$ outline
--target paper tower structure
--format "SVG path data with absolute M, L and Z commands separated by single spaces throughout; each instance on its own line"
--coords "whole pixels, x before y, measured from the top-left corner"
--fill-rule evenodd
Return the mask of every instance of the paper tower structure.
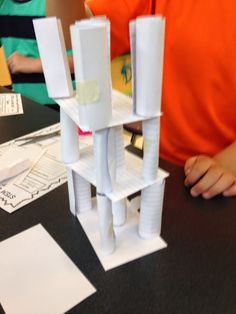
M 99 221 L 100 246 L 103 254 L 108 255 L 118 249 L 114 227 L 122 226 L 126 223 L 127 211 L 127 197 L 141 190 L 141 197 L 139 221 L 137 226 L 139 236 L 146 239 L 160 236 L 165 179 L 169 174 L 158 168 L 159 152 L 159 133 L 161 112 L 160 107 L 161 99 L 164 35 L 165 22 L 162 17 L 140 17 L 130 23 L 130 35 L 133 81 L 133 95 L 132 99 L 112 89 L 110 69 L 110 24 L 106 18 L 94 18 L 76 22 L 70 27 L 76 87 L 74 92 L 72 84 L 60 20 L 53 17 L 33 20 L 35 31 L 49 96 L 54 99 L 60 106 L 62 157 L 67 168 L 70 209 L 72 214 L 79 217 L 92 210 L 91 191 L 91 184 L 96 186 L 96 198 Z M 123 131 L 123 124 L 142 121 L 144 143 L 143 160 L 124 150 Z M 78 127 L 85 131 L 92 131 L 93 145 L 81 150 L 79 146 Z

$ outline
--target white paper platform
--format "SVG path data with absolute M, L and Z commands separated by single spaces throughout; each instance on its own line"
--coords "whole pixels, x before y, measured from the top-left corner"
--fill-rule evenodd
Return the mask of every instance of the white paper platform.
M 153 239 L 144 240 L 139 237 L 138 232 L 138 224 L 139 214 L 131 208 L 129 203 L 128 206 L 128 218 L 125 225 L 121 227 L 113 227 L 116 235 L 116 248 L 114 252 L 110 255 L 104 255 L 101 250 L 100 239 L 98 216 L 96 208 L 96 203 L 94 199 L 94 204 L 93 209 L 87 212 L 79 214 L 77 217 L 81 224 L 86 234 L 98 257 L 105 271 L 106 271 L 126 263 L 159 250 L 163 248 L 167 247 L 167 243 L 160 237 L 158 236 Z
M 162 112 L 157 115 L 153 115 L 149 117 L 145 117 L 137 115 L 133 113 L 133 108 L 132 99 L 118 91 L 113 89 L 112 92 L 112 118 L 107 127 L 112 127 L 122 125 L 127 123 L 131 123 L 139 121 L 147 120 L 156 116 L 162 116 Z M 70 98 L 60 98 L 54 99 L 58 104 L 76 124 L 82 128 L 79 121 L 79 105 L 75 96 Z M 88 130 L 83 130 L 86 131 Z
M 127 151 L 125 151 L 125 165 L 124 169 L 120 171 L 118 169 L 117 180 L 112 192 L 107 195 L 111 200 L 115 202 L 135 193 L 152 184 L 156 182 L 162 182 L 170 174 L 161 169 L 158 169 L 158 175 L 156 180 L 149 181 L 145 181 L 142 177 L 142 159 Z M 93 151 L 93 147 L 88 147 L 80 151 L 80 160 L 75 163 L 67 165 L 68 167 L 72 169 L 79 174 L 89 182 L 95 186 L 96 186 L 96 175 L 94 158 Z
M 37 225 L 0 243 L 0 301 L 6 314 L 14 314 L 18 313 L 27 314 L 61 314 L 67 311 L 95 292 L 96 290 L 86 278 L 41 225 Z

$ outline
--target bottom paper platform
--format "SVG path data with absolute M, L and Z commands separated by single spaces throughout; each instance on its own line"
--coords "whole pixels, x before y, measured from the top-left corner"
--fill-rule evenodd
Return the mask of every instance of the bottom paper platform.
M 81 213 L 77 217 L 83 228 L 100 261 L 105 271 L 106 271 L 126 263 L 159 250 L 163 248 L 167 247 L 167 244 L 159 235 L 152 239 L 145 240 L 139 237 L 138 232 L 138 228 L 139 214 L 136 210 L 132 208 L 129 202 L 127 202 L 128 207 L 128 211 L 127 220 L 124 226 L 120 227 L 115 227 L 114 229 L 116 237 L 116 248 L 114 252 L 110 255 L 106 255 L 101 251 L 100 240 L 99 226 L 98 215 L 96 207 L 96 200 L 93 203 L 93 209 L 87 212 Z

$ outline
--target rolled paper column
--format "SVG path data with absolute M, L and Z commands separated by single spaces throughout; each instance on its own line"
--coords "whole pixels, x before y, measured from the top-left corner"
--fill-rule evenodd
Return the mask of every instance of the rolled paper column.
M 101 247 L 104 254 L 111 254 L 115 249 L 115 236 L 113 228 L 112 206 L 111 202 L 105 195 L 101 195 L 97 194 L 97 203 L 99 218 L 100 233 L 101 241 Z
M 112 191 L 112 183 L 109 170 L 108 159 L 108 139 L 109 129 L 103 129 L 94 133 L 94 153 L 95 157 L 96 175 L 96 182 L 97 192 L 102 194 L 106 194 Z
M 114 226 L 120 226 L 124 225 L 127 217 L 127 210 L 126 199 L 122 199 L 122 200 L 115 202 L 112 203 L 112 207 L 113 221 Z
M 156 180 L 159 161 L 159 144 L 160 122 L 160 117 L 151 119 L 142 122 L 143 138 L 144 143 L 143 164 L 142 175 L 145 181 Z
M 108 160 L 108 164 L 109 174 L 111 179 L 111 183 L 112 187 L 113 187 L 116 181 L 116 170 L 117 166 L 116 155 L 116 132 L 115 128 L 109 128 L 108 131 L 108 156 L 107 154 Z
M 124 147 L 123 127 L 124 126 L 118 126 L 116 127 L 115 128 L 115 135 L 116 153 L 116 167 L 120 169 L 124 167 L 125 162 Z
M 74 179 L 73 181 L 73 170 L 72 170 L 69 168 L 67 168 L 67 182 L 69 198 L 69 204 L 71 213 L 75 216 L 77 215 L 75 200 Z
M 133 108 L 133 113 L 136 113 L 136 84 L 137 86 L 136 79 L 136 21 L 134 20 L 129 23 L 129 30 L 130 40 L 131 56 L 131 60 L 132 78 L 132 90 Z
M 163 59 L 164 45 L 164 36 L 165 20 L 159 16 L 149 16 L 149 17 L 136 18 L 136 113 L 147 118 L 160 113 L 160 111 L 162 88 Z
M 61 109 L 60 112 L 61 135 L 62 156 L 62 159 L 66 164 L 75 162 L 79 160 L 79 143 L 78 130 L 77 126 L 71 118 L 65 113 L 63 109 Z
M 76 82 L 76 92 L 79 105 L 79 111 L 80 127 L 84 130 L 88 130 L 95 131 L 107 127 L 112 117 L 111 94 L 111 77 L 110 70 L 109 47 L 107 32 L 107 26 L 105 22 L 95 22 L 88 20 L 86 23 L 83 21 L 71 26 L 71 35 L 75 68 Z
M 75 206 L 76 212 L 77 214 L 88 211 L 92 209 L 91 190 L 91 186 L 89 182 L 87 181 L 77 173 L 73 172 L 74 191 L 75 197 Z
M 139 233 L 140 237 L 147 239 L 160 235 L 161 229 L 163 202 L 164 192 L 165 180 L 161 181 L 163 182 L 158 182 L 142 190 L 141 195 L 140 219 L 139 224 Z

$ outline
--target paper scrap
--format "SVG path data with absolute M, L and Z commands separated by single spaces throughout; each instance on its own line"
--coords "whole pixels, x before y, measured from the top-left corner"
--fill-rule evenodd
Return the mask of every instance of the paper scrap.
M 4 94 L 0 94 L 0 117 L 3 116 L 8 116 L 12 115 L 23 114 L 23 108 L 21 96 L 20 94 L 10 93 L 2 93 Z
M 0 185 L 0 207 L 10 213 L 11 213 L 26 205 L 63 184 L 67 181 L 66 169 L 61 160 L 61 150 L 60 137 L 57 132 L 57 134 L 39 141 L 35 138 L 34 142 L 31 141 L 30 144 L 25 144 L 29 140 L 21 141 L 13 140 L 0 145 L 0 156 L 2 156 L 8 151 L 10 147 L 13 148 L 24 143 L 22 147 L 34 150 L 35 147 L 45 151 L 45 152 L 33 167 L 29 173 L 21 180 L 21 179 L 10 182 L 6 185 Z M 30 137 L 28 135 L 40 135 L 53 133 L 60 130 L 60 124 L 58 123 L 24 136 L 21 139 Z M 80 142 L 81 149 L 92 145 L 91 136 L 87 136 L 85 137 L 81 137 Z

